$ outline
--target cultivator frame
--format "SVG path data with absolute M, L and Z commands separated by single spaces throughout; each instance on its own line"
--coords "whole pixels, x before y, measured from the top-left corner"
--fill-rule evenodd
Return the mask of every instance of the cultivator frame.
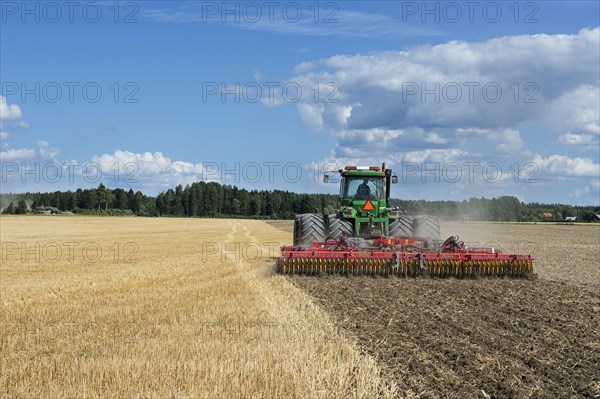
M 345 238 L 337 241 L 314 242 L 311 247 L 303 248 L 288 246 L 281 246 L 281 255 L 277 263 L 277 271 L 284 274 L 295 274 L 314 275 L 323 274 L 368 275 L 411 277 L 422 276 L 467 278 L 480 276 L 501 277 L 527 277 L 533 274 L 533 258 L 529 255 L 504 254 L 493 248 L 468 248 L 455 237 L 451 236 L 438 248 L 431 248 L 426 241 L 412 238 L 374 238 L 372 244 L 361 248 L 356 247 Z

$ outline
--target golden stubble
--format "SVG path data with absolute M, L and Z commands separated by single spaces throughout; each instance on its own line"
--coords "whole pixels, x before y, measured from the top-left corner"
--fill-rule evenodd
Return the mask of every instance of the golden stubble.
M 395 395 L 395 385 L 382 379 L 379 368 L 372 358 L 359 352 L 351 338 L 340 332 L 308 296 L 273 272 L 274 257 L 278 254 L 277 245 L 291 241 L 291 235 L 260 221 L 209 219 L 77 217 L 46 216 L 4 217 L 0 218 L 2 248 L 0 272 L 0 391 L 3 397 L 242 397 L 246 398 L 275 397 L 387 397 Z

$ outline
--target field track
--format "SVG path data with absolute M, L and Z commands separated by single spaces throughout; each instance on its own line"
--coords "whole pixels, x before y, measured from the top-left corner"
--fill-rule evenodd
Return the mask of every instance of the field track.
M 0 397 L 373 397 L 399 396 L 413 398 L 595 397 L 600 391 L 600 274 L 593 260 L 598 258 L 599 226 L 443 224 L 443 235 L 458 234 L 466 241 L 480 240 L 509 250 L 533 248 L 538 261 L 538 280 L 453 280 L 326 277 L 285 277 L 272 274 L 278 244 L 291 242 L 291 223 L 246 220 L 27 216 L 0 218 L 2 249 L 0 271 Z

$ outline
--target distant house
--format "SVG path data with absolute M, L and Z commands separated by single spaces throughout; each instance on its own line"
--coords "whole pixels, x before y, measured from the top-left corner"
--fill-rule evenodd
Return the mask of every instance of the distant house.
M 577 219 L 577 217 L 576 216 L 572 216 L 570 217 L 565 217 L 565 221 L 576 221 Z
M 548 212 L 546 212 L 542 214 L 544 215 L 542 216 L 549 218 L 553 217 L 553 214 Z
M 594 222 L 595 221 L 600 221 L 600 214 L 595 214 Z

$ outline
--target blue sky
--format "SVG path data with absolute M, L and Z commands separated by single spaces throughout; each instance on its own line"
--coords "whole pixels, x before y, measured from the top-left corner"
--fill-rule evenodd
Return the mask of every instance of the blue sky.
M 284 2 L 117 2 L 79 2 L 71 9 L 62 2 L 1 2 L 0 48 L 2 192 L 61 190 L 98 185 L 139 189 L 149 194 L 198 180 L 217 181 L 251 189 L 285 189 L 300 192 L 337 192 L 335 185 L 319 183 L 323 171 L 348 164 L 373 165 L 386 161 L 400 176 L 400 184 L 393 189 L 395 198 L 458 199 L 484 196 L 515 195 L 524 201 L 600 204 L 600 56 L 599 3 L 595 1 L 483 2 L 408 2 L 404 1 Z

